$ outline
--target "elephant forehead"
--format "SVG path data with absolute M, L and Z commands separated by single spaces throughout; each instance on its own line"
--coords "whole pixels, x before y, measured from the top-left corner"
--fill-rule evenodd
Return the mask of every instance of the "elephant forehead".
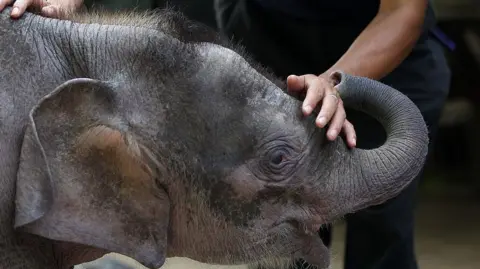
M 273 106 L 278 106 L 290 97 L 285 93 L 255 68 L 240 54 L 228 48 L 216 44 L 206 43 L 200 43 L 197 48 L 199 54 L 202 58 L 206 68 L 202 69 L 209 73 L 208 78 L 211 79 L 225 80 L 226 73 L 236 78 L 236 86 L 240 87 L 234 91 L 248 91 L 242 87 L 252 88 L 254 94 L 247 94 L 247 102 L 250 107 Z

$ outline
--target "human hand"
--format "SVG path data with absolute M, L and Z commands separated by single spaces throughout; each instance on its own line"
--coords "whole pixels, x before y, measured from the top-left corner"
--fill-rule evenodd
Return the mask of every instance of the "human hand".
M 13 4 L 13 9 L 11 15 L 12 18 L 17 18 L 21 17 L 27 8 L 33 8 L 39 10 L 41 15 L 48 17 L 57 18 L 62 16 L 69 12 L 72 12 L 80 8 L 83 3 L 83 0 L 15 0 L 0 0 L 0 12 L 8 5 Z
M 317 76 L 315 75 L 308 74 L 303 76 L 290 75 L 287 79 L 287 86 L 289 91 L 300 93 L 302 92 L 306 94 L 302 107 L 303 112 L 305 116 L 310 115 L 317 106 L 320 101 L 322 101 L 321 109 L 316 119 L 316 125 L 321 128 L 325 127 L 329 122 L 329 128 L 327 132 L 327 138 L 332 141 L 337 138 L 338 134 L 343 131 L 346 137 L 348 145 L 352 148 L 356 146 L 356 133 L 354 127 L 346 118 L 346 114 L 343 103 L 333 82 L 328 76 L 324 75 Z

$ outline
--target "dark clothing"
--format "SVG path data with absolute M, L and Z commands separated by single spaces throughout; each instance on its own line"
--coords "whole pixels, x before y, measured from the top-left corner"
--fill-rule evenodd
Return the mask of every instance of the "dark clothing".
M 360 33 L 374 17 L 377 10 L 379 1 L 371 0 L 360 1 L 356 0 L 333 1 L 283 0 L 216 0 L 215 6 L 219 29 L 227 35 L 241 42 L 256 60 L 269 67 L 279 76 L 285 78 L 291 74 L 321 74 L 333 65 L 346 51 Z M 414 248 L 414 201 L 419 177 L 397 197 L 382 205 L 369 208 L 346 217 L 347 223 L 347 238 L 345 264 L 346 269 L 417 269 Z M 431 141 L 434 139 L 440 114 L 449 90 L 450 72 L 440 44 L 430 37 L 428 29 L 434 26 L 434 15 L 431 6 L 427 12 L 424 32 L 409 57 L 403 61 L 401 65 L 381 81 L 404 93 L 418 105 L 429 128 Z M 383 128 L 375 121 L 366 115 L 347 110 L 347 118 L 354 124 L 358 137 L 357 148 L 370 148 L 379 146 L 385 139 Z M 323 231 L 321 237 L 328 241 L 330 234 Z M 283 9 L 279 3 L 285 4 Z
M 375 16 L 379 6 L 379 0 L 364 0 L 360 1 L 356 0 L 345 0 L 341 1 L 321 0 L 253 0 L 259 5 L 268 10 L 272 10 L 287 14 L 293 18 L 303 19 L 317 22 L 342 21 L 350 23 L 354 22 L 367 23 Z

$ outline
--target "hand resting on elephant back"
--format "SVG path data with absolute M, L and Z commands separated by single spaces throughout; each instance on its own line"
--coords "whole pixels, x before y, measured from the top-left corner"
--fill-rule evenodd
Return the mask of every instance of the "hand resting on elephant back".
M 8 5 L 13 4 L 13 8 L 11 12 L 12 18 L 20 18 L 27 9 L 31 9 L 31 11 L 36 11 L 43 16 L 54 18 L 59 18 L 67 16 L 71 13 L 76 11 L 81 8 L 83 4 L 83 0 L 16 0 L 0 0 L 0 12 Z
M 119 253 L 130 257 L 150 268 L 160 268 L 167 257 L 187 257 L 204 263 L 221 264 L 240 264 L 271 261 L 290 262 L 301 257 L 321 269 L 329 267 L 329 251 L 316 233 L 321 226 L 344 215 L 390 199 L 404 189 L 419 172 L 425 160 L 428 142 L 427 129 L 418 108 L 405 96 L 393 89 L 376 81 L 337 72 L 325 79 L 318 79 L 314 76 L 290 77 L 285 84 L 258 65 L 239 49 L 209 29 L 188 20 L 178 13 L 166 10 L 152 12 L 109 15 L 102 13 L 80 13 L 63 20 L 52 19 L 25 12 L 20 18 L 11 20 L 12 7 L 7 7 L 0 14 L 0 69 L 3 73 L 0 88 L 0 161 L 2 185 L 0 204 L 0 268 L 12 268 L 9 257 L 25 257 L 15 263 L 18 269 L 59 268 L 59 260 L 75 256 L 71 251 L 60 251 L 21 241 L 19 237 L 31 236 L 46 244 L 68 243 L 75 254 L 86 245 L 94 250 Z M 318 128 L 318 116 L 305 106 L 324 100 L 320 113 L 327 108 L 335 123 L 337 110 L 343 106 L 334 90 L 338 90 L 346 107 L 361 110 L 379 120 L 387 132 L 386 143 L 377 149 L 365 150 L 351 147 L 342 139 L 329 140 L 326 128 Z M 302 102 L 287 91 L 307 88 L 306 99 Z

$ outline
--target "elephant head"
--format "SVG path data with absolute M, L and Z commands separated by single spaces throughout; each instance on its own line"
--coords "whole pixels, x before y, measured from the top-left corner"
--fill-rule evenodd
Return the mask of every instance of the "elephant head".
M 323 268 L 328 265 L 328 251 L 316 233 L 320 226 L 345 214 L 386 201 L 399 193 L 419 173 L 426 157 L 428 141 L 427 130 L 419 110 L 406 96 L 379 82 L 338 72 L 332 75 L 347 107 L 363 111 L 382 122 L 387 134 L 386 143 L 375 150 L 349 149 L 341 138 L 333 142 L 328 141 L 323 130 L 315 126 L 313 117 L 304 117 L 301 112 L 301 102 L 286 93 L 237 53 L 227 48 L 209 43 L 184 42 L 147 30 L 141 30 L 129 35 L 129 42 L 117 43 L 100 39 L 125 34 L 125 28 L 89 26 L 81 31 L 97 31 L 97 46 L 83 46 L 96 51 L 86 53 L 85 66 L 74 70 L 89 70 L 81 76 L 69 78 L 41 100 L 31 110 L 23 142 L 17 183 L 15 228 L 54 240 L 77 243 L 127 255 L 152 268 L 161 267 L 166 257 L 183 256 L 209 263 L 231 264 L 248 263 L 266 259 L 302 257 Z

